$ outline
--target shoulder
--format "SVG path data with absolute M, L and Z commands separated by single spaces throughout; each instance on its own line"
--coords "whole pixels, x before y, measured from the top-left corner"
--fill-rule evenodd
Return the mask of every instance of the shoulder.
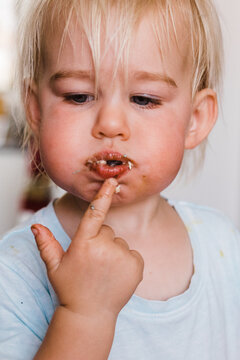
M 21 257 L 24 259 L 26 252 L 30 255 L 38 254 L 38 250 L 31 229 L 31 224 L 39 223 L 49 228 L 63 247 L 65 249 L 69 246 L 70 240 L 67 235 L 64 231 L 61 225 L 58 220 L 54 210 L 53 203 L 50 203 L 49 205 L 40 210 L 34 214 L 25 222 L 20 224 L 3 235 L 0 241 L 0 257 L 3 252 L 5 255 L 10 254 L 14 254 L 17 258 Z
M 35 223 L 39 223 L 49 228 L 61 245 L 65 251 L 70 243 L 70 239 L 64 231 L 56 216 L 52 202 L 50 204 L 33 215 L 30 219 L 11 230 L 0 239 L 0 287 L 10 288 L 13 292 L 13 282 L 21 282 L 33 291 L 33 289 L 39 289 L 39 291 L 47 292 L 55 298 L 55 294 L 48 279 L 45 265 L 41 258 L 33 235 L 31 229 L 31 225 Z
M 48 281 L 45 266 L 39 254 L 34 237 L 31 231 L 31 225 L 35 223 L 41 223 L 46 224 L 46 213 L 48 214 L 52 211 L 51 206 L 45 208 L 36 213 L 25 222 L 17 226 L 1 237 L 0 242 L 0 288 L 9 289 L 14 292 L 13 283 L 16 287 L 16 283 L 21 284 L 27 287 L 31 287 L 34 282 L 39 288 L 41 283 L 46 289 L 48 286 Z
M 33 235 L 31 231 L 31 225 L 35 223 L 40 223 L 50 228 L 60 243 L 64 243 L 66 249 L 66 240 L 67 236 L 59 224 L 52 205 L 50 204 L 36 213 L 25 222 L 17 226 L 5 234 L 0 240 L 0 291 L 10 295 L 16 292 L 17 294 L 21 293 L 31 295 L 38 302 L 45 301 L 46 297 L 51 297 L 54 302 L 55 300 L 55 294 L 48 279 L 45 265 L 41 258 Z M 19 296 L 15 294 L 15 299 Z
M 1 284 L 9 288 L 11 287 L 11 282 L 24 282 L 26 286 L 31 287 L 34 289 L 38 288 L 40 289 L 44 288 L 54 296 L 52 289 L 47 276 L 45 265 L 41 258 L 33 235 L 31 229 L 31 225 L 35 223 L 39 223 L 49 228 L 59 242 L 65 251 L 69 245 L 70 240 L 59 222 L 55 213 L 52 202 L 49 205 L 36 213 L 25 222 L 17 226 L 5 234 L 0 240 L 0 287 L 1 289 Z
M 215 232 L 222 231 L 232 232 L 238 231 L 233 223 L 225 214 L 218 210 L 207 206 L 198 205 L 193 203 L 182 201 L 170 201 L 170 203 L 176 210 L 182 218 L 184 222 L 188 224 L 197 225 L 202 225 L 202 228 L 206 228 L 209 232 L 211 229 Z
M 206 206 L 202 206 L 186 202 L 175 202 L 174 200 L 173 204 L 183 221 L 191 238 L 195 239 L 205 257 L 208 258 L 210 263 L 215 263 L 216 259 L 230 268 L 235 272 L 240 273 L 240 232 L 230 219 L 220 211 Z
M 222 254 L 227 253 L 233 257 L 237 256 L 238 261 L 240 262 L 240 232 L 230 219 L 220 211 L 209 207 L 181 201 L 177 202 L 170 202 L 175 208 L 185 225 L 190 235 L 194 236 L 201 245 L 208 251 L 217 251 Z
M 41 222 L 44 218 L 44 209 L 43 209 L 36 213 L 23 223 L 20 224 L 12 229 L 2 236 L 0 240 L 0 262 L 5 262 L 10 257 L 15 259 L 13 265 L 19 262 L 17 261 L 21 259 L 26 261 L 26 255 L 32 257 L 36 257 L 37 249 L 31 229 L 31 225 L 37 222 Z

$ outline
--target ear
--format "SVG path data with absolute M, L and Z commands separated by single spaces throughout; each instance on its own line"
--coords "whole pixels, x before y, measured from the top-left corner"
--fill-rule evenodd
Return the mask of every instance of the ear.
M 194 148 L 202 142 L 208 135 L 212 129 L 216 121 L 218 114 L 218 110 L 217 97 L 215 91 L 211 89 L 207 88 L 200 91 L 196 94 L 193 103 L 193 108 L 191 118 L 187 132 L 185 140 L 185 149 L 190 149 Z
M 28 85 L 27 95 L 27 99 L 25 105 L 25 106 L 27 121 L 33 133 L 37 138 L 39 134 L 39 133 L 41 118 L 39 102 L 38 97 L 38 91 L 36 83 L 32 83 Z

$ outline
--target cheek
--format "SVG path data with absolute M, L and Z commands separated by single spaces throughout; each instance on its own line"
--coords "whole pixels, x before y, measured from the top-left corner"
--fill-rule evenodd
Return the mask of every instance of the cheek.
M 69 114 L 61 110 L 57 109 L 43 115 L 40 130 L 40 134 L 39 143 L 41 158 L 46 171 L 54 179 L 55 173 L 60 175 L 66 177 L 68 173 L 71 173 L 76 166 L 75 161 L 84 156 L 84 151 L 87 147 L 85 144 L 86 135 L 83 136 L 83 130 L 81 127 L 81 122 L 73 116 L 69 116 Z
M 166 129 L 161 129 L 149 135 L 149 141 L 144 146 L 142 176 L 141 181 L 142 187 L 148 188 L 154 192 L 159 192 L 166 188 L 175 178 L 181 166 L 184 153 L 185 128 L 181 126 L 169 127 Z
M 155 160 L 148 166 L 147 172 L 149 176 L 142 176 L 142 182 L 147 185 L 147 184 L 159 192 L 163 190 L 174 180 L 178 173 L 181 166 L 184 152 L 184 148 L 182 146 L 178 146 L 177 147 L 175 143 L 170 150 L 161 152 L 161 156 L 156 156 Z

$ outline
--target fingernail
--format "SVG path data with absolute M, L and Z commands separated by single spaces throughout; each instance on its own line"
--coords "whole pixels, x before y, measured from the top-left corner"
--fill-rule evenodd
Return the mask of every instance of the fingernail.
M 39 234 L 39 229 L 38 231 L 37 227 L 34 226 L 34 224 L 32 227 L 31 225 L 31 230 L 34 235 L 34 236 L 38 236 Z

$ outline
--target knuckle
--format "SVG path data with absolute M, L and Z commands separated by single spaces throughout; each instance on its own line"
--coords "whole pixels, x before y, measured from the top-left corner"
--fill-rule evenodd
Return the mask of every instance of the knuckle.
M 144 267 L 144 260 L 140 253 L 135 250 L 131 250 L 131 252 L 133 256 L 134 257 L 137 264 L 139 266 L 143 269 Z
M 114 240 L 115 242 L 119 244 L 119 245 L 124 247 L 128 249 L 129 249 L 128 243 L 122 238 L 118 237 L 117 236 Z
M 108 200 L 112 197 L 110 193 L 106 192 L 102 194 L 102 199 L 104 200 Z
M 89 214 L 90 219 L 101 220 L 104 216 L 105 218 L 105 213 L 102 209 L 96 208 L 95 209 L 90 211 Z
M 113 229 L 109 226 L 107 225 L 102 225 L 100 230 L 100 234 L 104 236 L 114 238 L 115 234 Z
M 110 199 L 111 197 L 112 196 L 108 193 L 101 193 L 103 194 L 98 194 L 95 199 L 96 200 L 103 202 Z

